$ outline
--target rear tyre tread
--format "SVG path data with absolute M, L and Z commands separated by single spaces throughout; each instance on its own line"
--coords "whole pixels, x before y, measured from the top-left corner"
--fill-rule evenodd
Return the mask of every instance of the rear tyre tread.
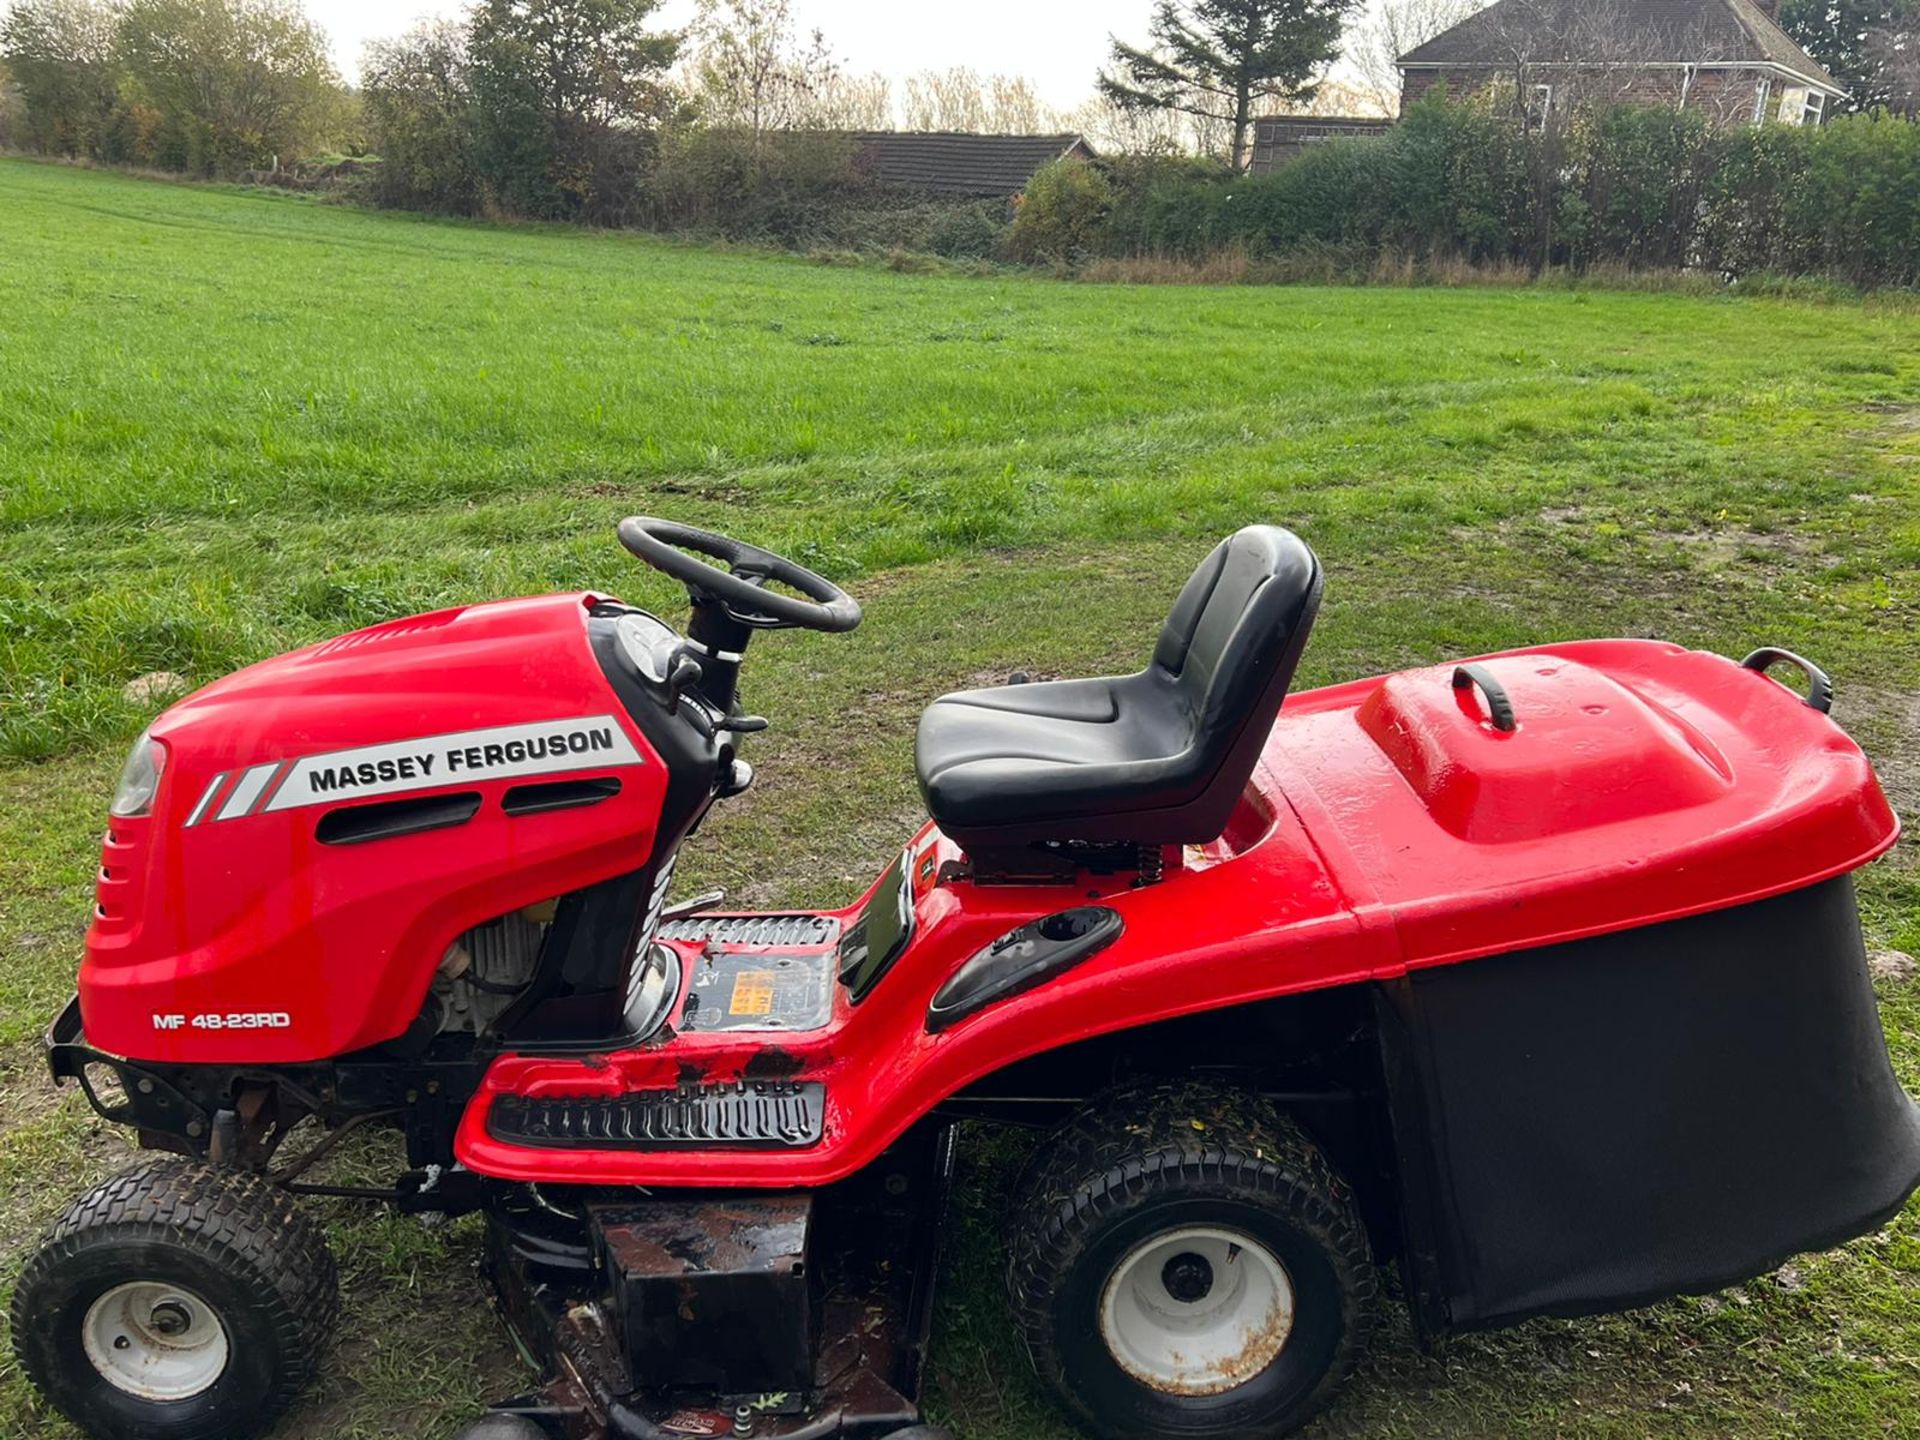
M 1055 1342 L 1050 1303 L 1063 1278 L 1099 1228 L 1154 1188 L 1169 1183 L 1216 1188 L 1256 1198 L 1321 1244 L 1341 1278 L 1342 1339 L 1336 1360 L 1304 1399 L 1290 1408 L 1283 1425 L 1258 1432 L 1270 1436 L 1295 1428 L 1323 1408 L 1368 1348 L 1380 1280 L 1354 1194 L 1306 1132 L 1251 1092 L 1198 1082 L 1162 1082 L 1112 1093 L 1080 1110 L 1043 1143 L 1015 1188 L 1009 1213 L 1008 1284 L 1012 1312 L 1038 1374 L 1084 1428 L 1101 1434 L 1101 1421 L 1076 1397 Z

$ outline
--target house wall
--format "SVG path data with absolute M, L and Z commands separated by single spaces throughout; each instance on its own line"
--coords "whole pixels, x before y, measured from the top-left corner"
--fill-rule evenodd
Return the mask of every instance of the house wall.
M 1715 124 L 1747 124 L 1763 118 L 1789 124 L 1803 123 L 1809 89 L 1774 73 L 1742 67 L 1699 67 L 1690 76 L 1681 68 L 1648 69 L 1628 74 L 1591 74 L 1535 67 L 1537 82 L 1551 85 L 1554 109 L 1562 111 L 1579 97 L 1630 103 L 1673 105 L 1681 102 L 1683 91 L 1688 108 L 1704 111 Z M 1403 72 L 1402 112 L 1444 80 L 1453 96 L 1477 93 L 1493 83 L 1512 84 L 1507 72 L 1472 67 L 1446 70 L 1422 69 Z

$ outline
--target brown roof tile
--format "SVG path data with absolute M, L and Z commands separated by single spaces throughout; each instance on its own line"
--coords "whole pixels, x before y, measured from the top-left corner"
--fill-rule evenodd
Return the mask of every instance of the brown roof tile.
M 856 161 L 869 175 L 883 182 L 939 193 L 987 197 L 1019 194 L 1039 169 L 1077 148 L 1090 157 L 1094 153 L 1081 136 L 1070 134 L 1036 135 L 990 135 L 948 132 L 899 132 L 855 133 Z

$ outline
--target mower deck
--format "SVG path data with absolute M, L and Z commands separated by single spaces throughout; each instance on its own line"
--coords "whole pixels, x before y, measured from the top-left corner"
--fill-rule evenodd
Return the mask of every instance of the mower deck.
M 683 1195 L 651 1202 L 611 1197 L 575 1217 L 527 1205 L 490 1214 L 487 1267 L 500 1307 L 519 1342 L 554 1379 L 543 1391 L 497 1405 L 495 1411 L 532 1417 L 576 1440 L 661 1440 L 662 1436 L 756 1435 L 771 1440 L 886 1434 L 916 1422 L 953 1151 L 950 1126 L 919 1126 L 859 1177 L 817 1192 L 752 1197 Z

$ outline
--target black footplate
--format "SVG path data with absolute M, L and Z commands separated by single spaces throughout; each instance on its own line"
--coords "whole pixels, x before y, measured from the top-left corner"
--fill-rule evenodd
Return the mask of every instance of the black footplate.
M 731 916 L 695 916 L 663 923 L 657 931 L 659 938 L 687 942 L 703 942 L 729 947 L 810 948 L 830 946 L 837 940 L 840 926 L 838 920 L 813 914 L 774 914 Z
M 526 1147 L 646 1150 L 696 1148 L 801 1148 L 818 1144 L 823 1134 L 824 1086 L 817 1082 L 746 1081 L 631 1093 L 612 1097 L 496 1097 L 488 1112 L 488 1133 L 502 1142 Z

